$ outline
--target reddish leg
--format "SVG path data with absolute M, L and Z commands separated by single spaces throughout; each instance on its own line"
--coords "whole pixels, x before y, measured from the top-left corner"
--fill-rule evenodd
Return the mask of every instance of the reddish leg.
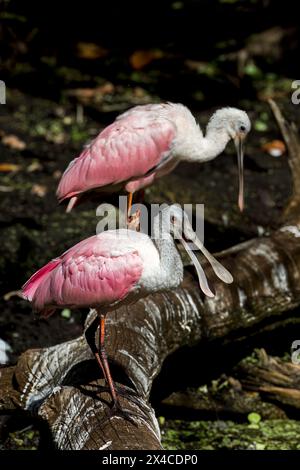
M 104 374 L 111 393 L 112 398 L 115 406 L 116 405 L 118 404 L 118 399 L 115 388 L 114 383 L 112 379 L 108 362 L 104 343 L 105 337 L 105 322 L 106 316 L 102 314 L 99 314 L 100 318 L 99 331 L 99 363 L 103 365 L 102 366 L 104 370 Z
M 128 195 L 127 202 L 127 223 L 131 222 L 130 221 L 130 215 L 133 199 L 133 193 L 129 193 Z
M 132 204 L 133 200 L 133 193 L 129 193 L 128 198 L 127 220 L 127 225 L 128 229 L 134 230 L 136 231 L 140 231 L 140 220 L 141 210 L 139 209 L 133 214 L 131 215 Z M 137 194 L 137 198 L 136 198 L 138 202 L 142 202 L 144 197 L 144 190 L 140 190 Z
M 105 349 L 104 341 L 105 337 L 105 322 L 106 316 L 102 314 L 99 314 L 100 318 L 99 333 L 99 354 L 104 370 L 105 370 L 106 380 L 109 387 L 113 402 L 113 406 L 111 412 L 118 415 L 122 417 L 133 424 L 137 425 L 136 424 L 133 419 L 133 416 L 140 416 L 140 415 L 131 411 L 123 409 L 120 404 L 118 396 L 116 392 L 115 386 L 111 376 L 109 365 L 107 359 L 107 355 Z
M 114 384 L 111 375 L 104 344 L 105 334 L 105 315 L 98 312 L 99 318 L 96 317 L 95 319 L 87 329 L 85 333 L 86 338 L 89 345 L 91 349 L 95 356 L 97 362 L 101 368 L 105 379 L 110 391 L 114 405 L 118 404 L 118 400 Z M 95 334 L 99 324 L 99 351 L 96 345 L 95 338 Z
M 99 323 L 99 319 L 96 317 L 95 319 L 87 329 L 85 333 L 86 339 L 91 349 L 91 350 L 95 356 L 96 360 L 102 371 L 104 377 L 107 382 L 107 380 L 105 370 L 102 363 L 95 341 L 95 334 L 97 330 Z
M 102 371 L 104 377 L 107 382 L 107 380 L 106 373 L 103 365 L 98 352 L 96 352 L 95 355 L 95 357 Z
M 109 388 L 113 402 L 113 405 L 111 409 L 110 416 L 115 414 L 122 417 L 131 423 L 136 424 L 133 419 L 133 416 L 143 416 L 130 410 L 126 410 L 121 407 L 118 396 L 116 392 L 116 388 L 112 379 L 105 349 L 104 341 L 105 337 L 105 316 L 98 311 L 99 318 L 96 317 L 95 319 L 87 329 L 85 333 L 86 338 L 89 345 L 96 358 L 97 362 L 101 368 L 107 384 Z M 136 399 L 134 395 L 132 397 L 128 396 L 126 392 L 120 390 L 120 394 L 132 400 L 132 402 L 136 404 Z M 99 324 L 99 351 L 98 351 L 95 340 L 95 334 L 97 330 Z

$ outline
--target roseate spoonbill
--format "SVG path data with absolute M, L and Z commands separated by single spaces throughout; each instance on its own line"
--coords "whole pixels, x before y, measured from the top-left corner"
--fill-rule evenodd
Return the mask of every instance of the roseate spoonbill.
M 227 107 L 217 110 L 212 116 L 208 123 L 205 137 L 188 108 L 181 104 L 167 103 L 163 104 L 153 104 L 137 106 L 122 114 L 110 125 L 103 130 L 99 134 L 83 151 L 78 158 L 71 161 L 61 178 L 57 191 L 58 201 L 69 200 L 67 212 L 71 210 L 82 195 L 91 191 L 118 191 L 123 188 L 129 193 L 128 202 L 129 212 L 132 204 L 132 197 L 134 192 L 151 184 L 156 178 L 171 172 L 180 161 L 203 162 L 213 159 L 223 151 L 230 139 L 234 140 L 238 156 L 239 178 L 239 190 L 238 205 L 242 212 L 244 206 L 243 159 L 243 142 L 251 127 L 250 121 L 246 112 L 239 109 Z
M 231 283 L 233 279 L 231 275 L 206 249 L 193 230 L 184 211 L 178 205 L 166 206 L 153 220 L 153 239 L 143 233 L 127 229 L 109 230 L 81 241 L 59 257 L 51 261 L 34 274 L 25 284 L 22 289 L 23 297 L 32 302 L 34 310 L 48 317 L 58 308 L 93 307 L 97 312 L 96 325 L 91 325 L 93 332 L 92 342 L 87 336 L 88 342 L 102 371 L 110 390 L 113 402 L 113 409 L 120 410 L 118 398 L 110 372 L 104 344 L 106 314 L 122 304 L 128 304 L 150 293 L 167 290 L 178 286 L 183 278 L 183 266 L 180 255 L 172 237 L 178 238 L 184 246 L 196 268 L 201 289 L 209 298 L 214 296 L 208 285 L 206 276 L 197 258 L 186 241 L 191 239 L 201 251 L 211 265 L 214 272 L 224 282 Z M 95 344 L 95 333 L 99 323 L 99 351 Z

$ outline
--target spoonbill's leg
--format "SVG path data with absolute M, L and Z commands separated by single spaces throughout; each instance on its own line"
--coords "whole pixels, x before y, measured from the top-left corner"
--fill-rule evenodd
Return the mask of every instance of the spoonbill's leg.
M 119 402 L 118 394 L 116 392 L 116 388 L 112 379 L 105 349 L 104 341 L 105 337 L 105 315 L 101 314 L 97 311 L 98 315 L 88 328 L 86 330 L 85 335 L 88 343 L 96 359 L 102 370 L 106 382 L 109 388 L 113 401 L 113 405 L 108 415 L 108 416 L 119 415 L 131 423 L 136 425 L 133 418 L 134 416 L 139 417 L 143 417 L 146 412 L 141 407 L 142 413 L 124 409 Z M 135 394 L 129 394 L 128 391 L 120 389 L 119 394 L 124 397 L 125 397 L 133 403 L 137 404 Z M 96 345 L 95 334 L 99 324 L 99 352 Z
M 97 316 L 85 331 L 85 336 L 88 344 L 91 350 L 95 357 L 97 362 L 101 369 L 105 380 L 107 385 L 109 386 L 109 380 L 106 373 L 104 366 L 100 357 L 99 351 L 97 345 L 96 346 L 95 335 L 97 330 L 99 325 L 99 328 L 99 338 L 101 335 L 101 328 L 99 324 L 99 317 Z M 117 393 L 129 395 L 128 391 L 126 393 L 121 390 Z M 118 387 L 114 387 L 115 389 Z
M 142 211 L 138 210 L 133 214 L 131 214 L 131 211 L 133 199 L 133 193 L 129 193 L 128 195 L 128 199 L 127 220 L 127 227 L 132 230 L 140 231 L 140 223 L 139 219 L 140 219 L 141 212 Z M 144 190 L 139 190 L 137 194 L 137 198 L 136 198 L 138 202 L 142 203 L 145 194 Z
M 109 387 L 113 402 L 113 405 L 111 409 L 111 412 L 118 415 L 122 417 L 133 424 L 136 425 L 134 421 L 133 416 L 142 416 L 138 413 L 133 413 L 132 411 L 126 410 L 121 406 L 116 390 L 114 383 L 112 379 L 106 353 L 104 341 L 105 337 L 105 323 L 106 315 L 99 313 L 98 314 L 100 318 L 99 333 L 99 354 L 106 376 L 106 380 Z
M 127 220 L 129 223 L 130 219 L 130 215 L 133 199 L 133 194 L 131 191 L 128 195 L 127 200 Z
M 102 364 L 104 371 L 106 380 L 109 387 L 112 398 L 114 405 L 119 405 L 118 399 L 114 383 L 112 379 L 106 353 L 105 346 L 105 322 L 106 316 L 101 313 L 99 315 L 100 319 L 99 330 L 99 359 Z
M 127 228 L 131 230 L 140 231 L 140 218 L 141 212 L 139 208 L 133 215 L 131 215 L 127 225 Z
M 100 367 L 102 371 L 105 380 L 107 381 L 105 370 L 101 361 L 95 340 L 95 334 L 99 324 L 99 320 L 97 316 L 95 319 L 87 329 L 86 328 L 85 335 L 86 339 L 89 346 L 91 350 L 95 356 L 96 360 Z

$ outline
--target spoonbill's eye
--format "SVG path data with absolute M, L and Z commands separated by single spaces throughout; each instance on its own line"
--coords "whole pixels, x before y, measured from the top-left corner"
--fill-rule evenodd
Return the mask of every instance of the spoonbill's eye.
M 243 125 L 240 126 L 240 131 L 243 132 L 245 132 L 246 131 L 246 127 Z

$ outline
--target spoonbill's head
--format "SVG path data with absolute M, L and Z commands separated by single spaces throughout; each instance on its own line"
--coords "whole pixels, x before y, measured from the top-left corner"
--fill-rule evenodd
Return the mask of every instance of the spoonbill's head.
M 228 134 L 228 138 L 234 141 L 237 153 L 239 177 L 239 186 L 238 205 L 240 210 L 243 211 L 244 207 L 244 142 L 247 135 L 251 129 L 251 122 L 246 112 L 240 109 L 228 107 L 226 107 L 215 112 L 209 123 L 209 127 L 224 131 Z
M 180 241 L 190 258 L 196 269 L 201 290 L 209 297 L 214 297 L 214 293 L 210 290 L 205 273 L 189 242 L 193 243 L 195 248 L 201 251 L 204 256 L 210 264 L 217 277 L 224 282 L 229 284 L 233 282 L 233 278 L 227 269 L 223 266 L 207 251 L 202 242 L 197 236 L 189 220 L 188 216 L 185 212 L 179 205 L 173 204 L 163 210 L 163 215 L 169 219 L 170 223 L 170 230 L 174 237 Z

